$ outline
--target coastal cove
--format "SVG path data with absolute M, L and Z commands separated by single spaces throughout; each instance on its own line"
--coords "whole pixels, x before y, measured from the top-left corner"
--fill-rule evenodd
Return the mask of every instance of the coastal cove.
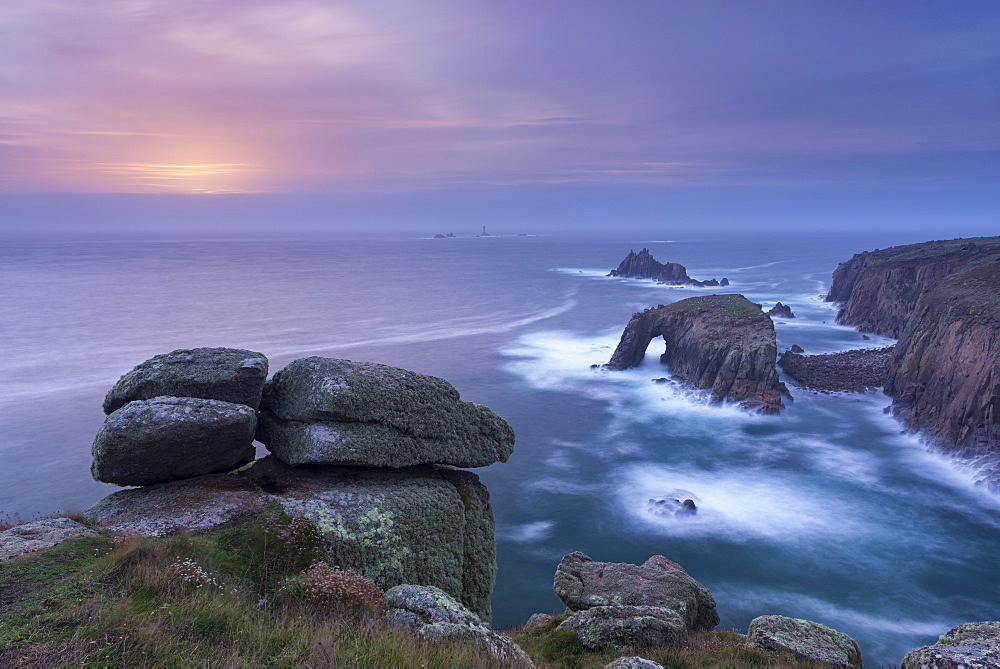
M 140 360 L 178 347 L 231 346 L 266 352 L 276 370 L 296 358 L 314 355 L 383 363 L 445 378 L 468 400 L 487 405 L 512 424 L 518 438 L 510 462 L 476 470 L 490 492 L 497 522 L 499 572 L 492 602 L 494 626 L 521 624 L 532 613 L 560 610 L 551 588 L 553 569 L 563 555 L 579 549 L 598 560 L 640 563 L 656 553 L 677 561 L 717 596 L 723 628 L 745 629 L 750 619 L 766 613 L 808 618 L 844 631 L 859 642 L 867 665 L 896 663 L 908 649 L 927 644 L 957 623 L 1000 618 L 1000 590 L 992 566 L 1000 548 L 1000 498 L 973 484 L 974 472 L 928 449 L 883 410 L 891 401 L 879 391 L 823 394 L 803 389 L 782 374 L 793 397 L 778 416 L 763 416 L 709 403 L 707 393 L 651 380 L 669 376 L 658 361 L 663 341 L 654 339 L 641 365 L 621 372 L 590 367 L 607 362 L 631 313 L 712 292 L 740 293 L 768 308 L 778 301 L 792 306 L 796 319 L 775 319 L 779 353 L 797 343 L 809 354 L 889 346 L 895 341 L 834 324 L 836 306 L 823 301 L 836 265 L 861 251 L 927 239 L 880 236 L 781 241 L 780 249 L 763 235 L 718 237 L 659 232 L 629 237 L 339 238 L 300 241 L 11 242 L 0 253 L 3 364 L 0 398 L 6 440 L 0 447 L 0 512 L 25 517 L 87 506 L 115 489 L 88 478 L 91 440 L 103 420 L 101 401 L 108 386 Z M 728 277 L 727 288 L 664 285 L 606 275 L 629 250 L 647 247 L 662 261 L 682 263 L 693 277 Z M 647 500 L 676 493 L 697 501 L 697 515 L 665 518 L 650 512 Z

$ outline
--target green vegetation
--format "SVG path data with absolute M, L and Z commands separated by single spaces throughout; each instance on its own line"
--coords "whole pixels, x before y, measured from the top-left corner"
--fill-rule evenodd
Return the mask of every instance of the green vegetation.
M 727 319 L 737 319 L 762 315 L 761 305 L 753 303 L 740 294 L 726 294 L 722 295 L 708 295 L 688 298 L 668 305 L 659 305 L 658 307 L 646 309 L 642 314 L 655 313 L 664 315 L 673 314 L 691 313 L 701 311 L 712 311 Z
M 0 667 L 375 667 L 476 669 L 521 666 L 502 662 L 471 647 L 448 641 L 433 642 L 384 624 L 381 589 L 361 576 L 319 563 L 322 539 L 315 525 L 300 517 L 289 517 L 274 505 L 255 517 L 199 535 L 179 534 L 154 539 L 101 530 L 99 536 L 70 539 L 53 548 L 0 563 Z M 676 669 L 722 667 L 815 667 L 790 656 L 767 655 L 734 632 L 694 633 L 687 647 L 646 649 L 641 655 Z M 598 668 L 623 654 L 613 650 L 596 653 L 585 651 L 573 633 L 555 629 L 564 616 L 532 629 L 509 632 L 541 668 Z

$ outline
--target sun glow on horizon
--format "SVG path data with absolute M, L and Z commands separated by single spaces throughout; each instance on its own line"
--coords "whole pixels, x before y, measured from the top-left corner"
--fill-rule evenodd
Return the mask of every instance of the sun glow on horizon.
M 78 170 L 93 174 L 114 177 L 123 177 L 136 186 L 172 192 L 207 193 L 241 193 L 254 192 L 246 184 L 247 178 L 251 173 L 260 172 L 259 168 L 245 163 L 186 163 L 106 162 L 81 165 Z

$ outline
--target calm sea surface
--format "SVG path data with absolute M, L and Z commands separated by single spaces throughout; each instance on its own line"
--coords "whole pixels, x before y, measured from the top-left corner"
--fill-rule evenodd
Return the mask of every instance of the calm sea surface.
M 299 356 L 320 355 L 386 363 L 449 379 L 470 400 L 486 404 L 504 416 L 517 430 L 517 447 L 509 463 L 477 470 L 491 492 L 497 520 L 499 571 L 494 597 L 494 621 L 499 627 L 521 623 L 532 613 L 562 610 L 550 587 L 555 567 L 563 554 L 579 549 L 597 560 L 639 562 L 658 552 L 680 563 L 715 594 L 724 626 L 743 631 L 754 616 L 771 613 L 818 620 L 858 639 L 868 665 L 897 663 L 908 649 L 929 643 L 955 623 L 1000 619 L 1000 499 L 974 486 L 967 470 L 927 450 L 882 411 L 890 401 L 880 393 L 827 395 L 791 388 L 795 398 L 780 417 L 753 416 L 730 406 L 710 406 L 701 393 L 650 381 L 668 374 L 658 361 L 663 341 L 655 340 L 642 367 L 613 374 L 590 366 L 607 361 L 631 312 L 714 289 L 674 288 L 604 276 L 632 248 L 649 247 L 657 260 L 683 263 L 694 278 L 729 277 L 729 288 L 769 307 L 777 300 L 790 304 L 798 318 L 777 323 L 779 350 L 797 342 L 810 354 L 891 343 L 833 324 L 835 310 L 821 300 L 836 264 L 858 251 L 918 240 L 875 235 L 816 239 L 787 235 L 711 236 L 663 232 L 602 238 L 547 237 L 326 239 L 297 242 L 253 241 L 4 243 L 0 257 L 0 513 L 23 517 L 85 507 L 116 488 L 90 480 L 90 443 L 102 420 L 101 399 L 118 377 L 146 358 L 181 347 L 237 346 L 266 353 L 273 372 Z M 648 500 L 670 494 L 694 498 L 699 510 L 695 517 L 665 518 L 649 512 Z

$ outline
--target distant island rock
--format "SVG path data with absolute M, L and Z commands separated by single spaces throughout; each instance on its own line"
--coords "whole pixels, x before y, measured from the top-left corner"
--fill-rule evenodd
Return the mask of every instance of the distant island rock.
M 454 238 L 457 236 L 453 233 L 449 232 L 450 233 L 444 234 L 439 233 L 434 235 L 434 239 Z
M 1000 489 L 1000 236 L 920 243 L 861 253 L 838 266 L 827 300 L 841 303 L 837 321 L 866 331 L 900 339 L 887 363 L 885 393 L 893 397 L 892 411 L 912 430 L 918 430 L 943 449 L 964 457 L 977 458 L 991 488 Z
M 655 260 L 647 248 L 643 248 L 638 254 L 631 250 L 616 270 L 614 269 L 607 275 L 613 277 L 640 278 L 655 280 L 659 283 L 674 285 L 689 285 L 710 287 L 721 286 L 728 286 L 730 282 L 726 277 L 721 280 L 712 279 L 704 281 L 695 280 L 689 277 L 684 266 L 677 263 L 661 263 Z
M 738 294 L 694 297 L 634 314 L 624 331 L 620 341 L 608 364 L 610 368 L 625 369 L 636 366 L 643 360 L 647 346 L 654 337 L 663 336 L 667 348 L 659 360 L 669 366 L 673 375 L 699 388 L 710 389 L 714 401 L 732 400 L 742 402 L 745 408 L 759 410 L 764 413 L 775 413 L 784 408 L 781 397 L 789 392 L 779 380 L 776 365 L 777 350 L 774 327 L 770 317 L 760 307 Z

